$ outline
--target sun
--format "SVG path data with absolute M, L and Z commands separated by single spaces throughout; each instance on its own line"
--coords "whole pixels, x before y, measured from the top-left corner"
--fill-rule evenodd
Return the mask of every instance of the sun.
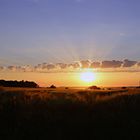
M 95 73 L 91 72 L 82 72 L 80 75 L 81 80 L 85 82 L 91 82 L 95 81 L 96 78 Z

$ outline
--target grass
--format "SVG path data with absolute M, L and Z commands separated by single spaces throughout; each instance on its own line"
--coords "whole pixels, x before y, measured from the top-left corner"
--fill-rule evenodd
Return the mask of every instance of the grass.
M 139 137 L 140 117 L 140 89 L 126 89 L 104 90 L 95 90 L 97 91 L 89 90 L 66 89 L 62 88 L 53 89 L 41 88 L 34 89 L 10 88 L 6 88 L 0 87 L 0 138 L 3 139 L 46 139 L 68 140 L 75 139 L 114 139 L 133 139 Z

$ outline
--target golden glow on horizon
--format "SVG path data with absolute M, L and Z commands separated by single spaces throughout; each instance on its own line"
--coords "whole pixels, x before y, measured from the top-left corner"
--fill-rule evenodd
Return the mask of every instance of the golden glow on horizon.
M 85 82 L 89 82 L 87 83 L 95 81 L 96 78 L 95 73 L 91 72 L 82 72 L 80 76 L 81 80 Z
M 89 70 L 82 70 L 81 72 L 73 73 L 43 73 L 25 72 L 0 72 L 0 75 L 1 79 L 10 80 L 23 80 L 34 81 L 40 85 L 41 86 L 45 87 L 49 86 L 53 84 L 57 86 L 57 87 L 61 86 L 74 87 L 89 86 L 94 85 L 107 87 L 128 86 L 136 86 L 139 84 L 140 76 L 140 72 L 95 72 L 88 69 Z M 87 72 L 89 72 L 94 73 L 95 77 L 95 79 L 94 81 L 88 82 L 81 80 L 81 74 Z

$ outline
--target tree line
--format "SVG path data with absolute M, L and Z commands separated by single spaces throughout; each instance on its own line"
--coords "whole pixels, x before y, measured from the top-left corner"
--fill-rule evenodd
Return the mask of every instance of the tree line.
M 1 80 L 0 81 L 0 86 L 7 87 L 22 87 L 35 88 L 39 87 L 39 85 L 32 81 L 23 81 L 25 80 L 19 81 L 14 80 L 16 81 L 9 80 L 11 81 Z

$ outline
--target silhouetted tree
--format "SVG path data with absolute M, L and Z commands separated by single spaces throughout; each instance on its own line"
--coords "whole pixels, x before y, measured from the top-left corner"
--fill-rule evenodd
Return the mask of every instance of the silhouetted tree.
M 35 88 L 39 87 L 38 84 L 34 83 L 36 82 L 31 81 L 27 81 L 21 80 L 23 81 L 15 81 L 17 80 L 13 81 L 0 80 L 0 86 L 7 87 L 24 87 Z
M 91 90 L 95 89 L 94 90 L 98 89 L 98 90 L 102 88 L 95 86 L 91 86 L 87 89 L 93 89 Z
M 56 88 L 56 86 L 52 85 L 51 84 L 50 88 Z

